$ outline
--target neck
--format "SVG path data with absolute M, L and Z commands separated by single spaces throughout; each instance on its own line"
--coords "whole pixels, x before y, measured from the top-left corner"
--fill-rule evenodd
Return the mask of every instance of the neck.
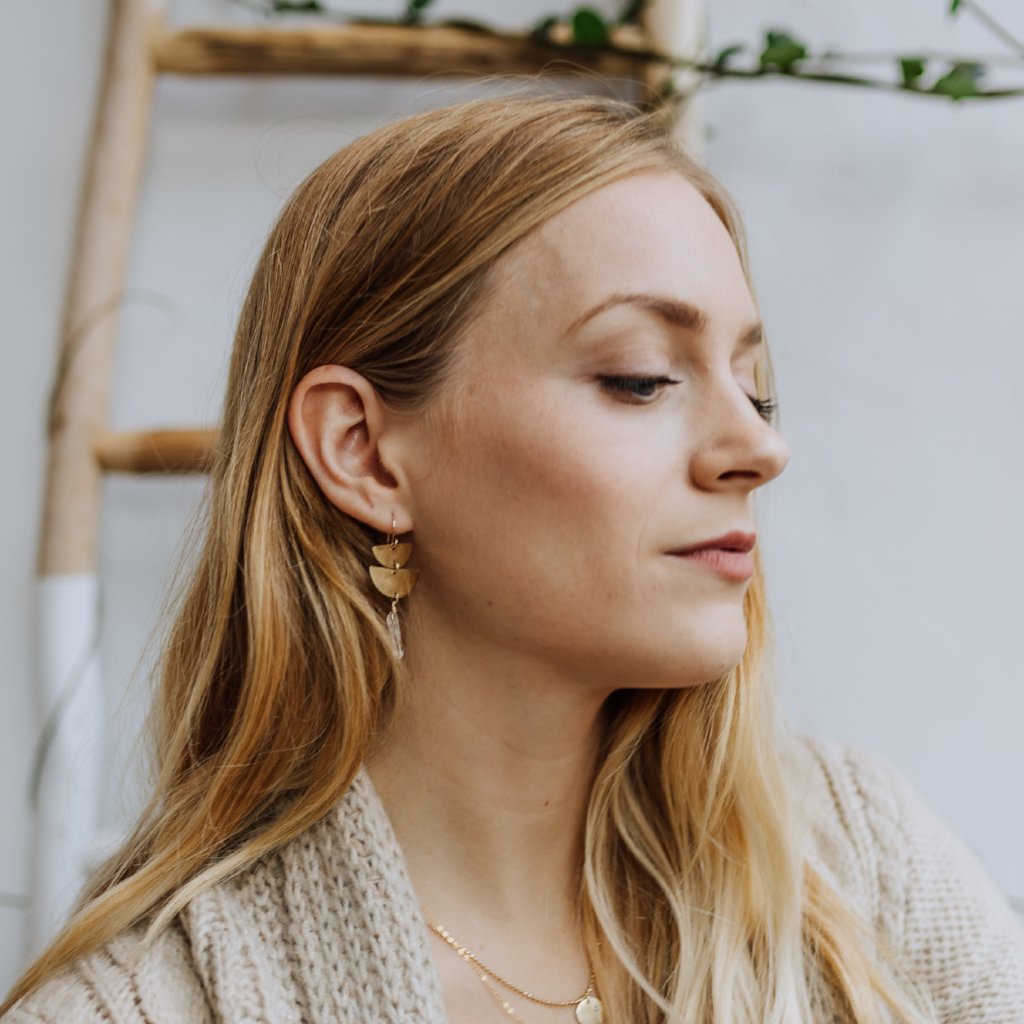
M 435 631 L 428 650 L 417 638 L 402 701 L 391 729 L 367 765 L 405 855 L 414 888 L 431 915 L 468 943 L 472 936 L 496 928 L 569 935 L 579 942 L 578 889 L 586 806 L 595 769 L 604 697 L 516 654 L 494 658 L 461 639 L 448 645 Z

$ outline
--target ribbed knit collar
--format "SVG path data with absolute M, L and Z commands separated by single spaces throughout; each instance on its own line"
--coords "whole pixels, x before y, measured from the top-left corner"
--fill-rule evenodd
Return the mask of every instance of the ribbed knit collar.
M 367 772 L 363 768 L 334 812 L 258 866 L 195 899 L 183 916 L 198 970 L 217 1019 L 229 1024 L 293 1022 L 297 1024 L 446 1024 L 440 981 L 430 955 L 427 933 L 402 854 L 386 812 Z

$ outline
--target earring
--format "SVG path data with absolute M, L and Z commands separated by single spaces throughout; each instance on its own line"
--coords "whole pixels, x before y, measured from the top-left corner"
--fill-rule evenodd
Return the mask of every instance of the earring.
M 395 655 L 400 661 L 404 656 L 404 647 L 398 610 L 399 599 L 408 596 L 415 585 L 419 570 L 402 568 L 412 555 L 412 542 L 398 543 L 395 530 L 396 524 L 393 514 L 391 531 L 387 543 L 373 546 L 372 551 L 380 565 L 369 567 L 370 577 L 376 589 L 384 595 L 392 599 L 391 608 L 386 618 L 386 624 Z

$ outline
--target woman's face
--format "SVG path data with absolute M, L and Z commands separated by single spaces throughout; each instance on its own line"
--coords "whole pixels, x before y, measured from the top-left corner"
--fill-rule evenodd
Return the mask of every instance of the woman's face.
M 678 552 L 735 531 L 754 533 L 753 492 L 784 470 L 788 448 L 754 406 L 758 317 L 732 241 L 710 206 L 682 176 L 668 172 L 639 174 L 601 188 L 554 216 L 501 258 L 479 315 L 467 332 L 453 382 L 436 399 L 432 414 L 418 421 L 409 469 L 415 558 L 421 577 L 409 604 L 411 646 L 417 631 L 449 631 L 467 657 L 499 655 L 511 670 L 536 664 L 604 691 L 627 686 L 683 686 L 715 679 L 738 663 L 747 642 L 742 600 L 749 581 L 743 555 L 727 557 L 733 569 L 723 573 L 710 557 L 685 557 Z

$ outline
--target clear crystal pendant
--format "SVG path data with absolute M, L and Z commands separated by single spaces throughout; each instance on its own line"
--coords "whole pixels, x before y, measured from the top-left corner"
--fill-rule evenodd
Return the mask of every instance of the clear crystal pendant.
M 395 655 L 400 660 L 404 658 L 404 646 L 400 621 L 397 608 L 397 600 L 395 600 L 392 605 L 391 609 L 386 617 L 386 625 Z

